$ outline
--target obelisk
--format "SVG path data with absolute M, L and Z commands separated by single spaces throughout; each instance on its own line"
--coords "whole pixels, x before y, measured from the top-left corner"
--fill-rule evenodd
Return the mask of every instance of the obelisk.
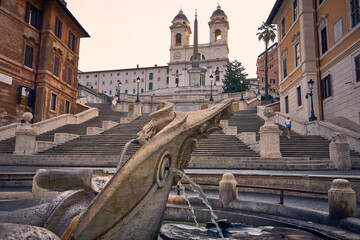
M 202 85 L 201 82 L 202 70 L 203 69 L 199 68 L 198 49 L 198 27 L 197 14 L 197 10 L 195 10 L 194 30 L 194 38 L 193 53 L 192 66 L 190 70 L 189 68 L 189 78 L 190 86 L 198 86 Z

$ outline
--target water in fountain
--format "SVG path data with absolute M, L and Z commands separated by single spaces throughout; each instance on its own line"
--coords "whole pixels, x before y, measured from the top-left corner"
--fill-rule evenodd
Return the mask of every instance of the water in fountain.
M 125 164 L 124 160 L 123 159 L 131 143 L 138 143 L 138 140 L 137 139 L 133 139 L 128 142 L 126 144 L 123 149 L 119 162 L 117 166 L 117 169 L 121 168 L 123 164 Z
M 217 222 L 216 221 L 218 218 L 214 212 L 206 196 L 201 187 L 197 184 L 189 177 L 182 171 L 178 169 L 174 168 L 170 168 L 170 172 L 171 171 L 179 175 L 181 179 L 183 176 L 189 183 L 193 190 L 197 193 L 199 197 L 205 205 L 209 208 L 211 216 L 211 222 L 215 225 L 218 232 L 222 240 L 224 238 L 223 234 Z
M 191 213 L 195 223 L 196 223 L 196 227 L 199 227 L 199 224 L 198 224 L 194 210 L 194 209 L 191 204 L 185 191 L 185 187 L 182 185 L 180 181 L 178 181 L 178 185 L 179 185 L 183 192 L 183 195 L 188 205 L 189 209 Z

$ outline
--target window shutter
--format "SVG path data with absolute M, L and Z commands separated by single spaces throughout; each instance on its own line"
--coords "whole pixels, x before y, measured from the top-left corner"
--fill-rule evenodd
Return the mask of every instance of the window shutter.
M 332 88 L 331 84 L 332 86 L 331 81 L 331 75 L 328 75 L 327 80 L 328 84 L 328 88 L 329 96 L 332 96 Z
M 27 2 L 26 7 L 25 18 L 25 22 L 28 23 L 29 23 L 30 13 L 31 6 L 29 2 Z

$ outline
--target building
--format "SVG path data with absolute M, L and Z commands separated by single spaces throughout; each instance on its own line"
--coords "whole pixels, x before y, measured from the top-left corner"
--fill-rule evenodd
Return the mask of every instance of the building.
M 278 25 L 278 43 L 279 73 L 281 112 L 287 113 L 299 119 L 311 120 L 311 100 L 304 97 L 311 92 L 308 82 L 313 79 L 314 83 L 312 88 L 315 118 L 328 121 L 335 118 L 343 117 L 360 125 L 360 25 L 359 0 L 348 0 L 344 1 L 332 0 L 277 0 L 266 22 Z
M 261 92 L 261 88 L 259 88 L 258 89 L 259 85 L 258 78 L 246 78 L 246 80 L 245 80 L 248 84 L 249 90 L 252 90 L 256 92 L 256 93 L 260 93 Z M 261 87 L 261 84 L 260 86 Z
M 225 13 L 219 5 L 211 16 L 208 24 L 210 33 L 209 38 L 209 43 L 202 44 L 198 44 L 198 59 L 200 69 L 204 69 L 205 71 L 199 85 L 210 85 L 210 75 L 214 76 L 217 85 L 223 85 L 222 79 L 224 78 L 226 66 L 229 64 L 228 52 L 229 54 L 228 41 L 229 22 Z M 169 87 L 184 86 L 191 86 L 189 70 L 192 68 L 193 52 L 193 45 L 189 45 L 191 32 L 190 24 L 183 11 L 180 11 L 174 18 L 170 27 L 171 32 L 170 61 L 168 64 L 169 68 Z M 216 75 L 216 70 L 218 70 L 219 75 Z
M 65 113 L 74 113 L 76 109 L 77 74 L 79 54 L 80 38 L 90 36 L 66 7 L 66 2 L 62 0 L 49 0 L 45 1 L 37 0 L 1 0 L 0 5 L 0 19 L 1 23 L 0 34 L 0 86 L 1 90 L 0 97 L 0 126 L 15 122 L 19 122 L 25 110 L 33 113 L 35 122 L 47 119 Z
M 78 82 L 87 87 L 93 89 L 97 89 L 100 93 L 104 93 L 110 96 L 117 96 L 117 86 L 118 80 L 121 84 L 121 93 L 133 95 L 137 94 L 137 79 L 139 76 L 139 94 L 155 94 L 155 91 L 163 89 L 190 86 L 210 85 L 211 80 L 210 75 L 213 75 L 213 81 L 216 81 L 216 85 L 223 86 L 222 80 L 225 74 L 226 65 L 229 64 L 228 53 L 228 32 L 229 26 L 227 17 L 219 5 L 210 18 L 209 26 L 210 32 L 210 43 L 204 44 L 196 44 L 198 48 L 199 67 L 203 76 L 198 84 L 191 84 L 189 71 L 191 70 L 193 57 L 193 45 L 189 45 L 191 30 L 189 21 L 182 11 L 176 15 L 170 27 L 171 33 L 170 60 L 167 66 L 141 67 L 100 71 L 78 72 Z M 164 95 L 164 90 L 160 91 Z M 174 92 L 169 89 L 169 93 Z
M 80 99 L 82 103 L 104 103 L 104 94 L 101 94 L 94 90 L 82 85 L 79 83 L 78 82 L 77 97 L 79 101 Z
M 269 92 L 274 92 L 272 93 L 278 92 L 279 81 L 278 80 L 278 44 L 276 43 L 274 44 L 268 48 L 268 86 Z M 260 85 L 260 91 L 263 92 L 265 91 L 265 51 L 258 56 L 256 66 L 257 64 L 257 76 L 260 81 L 259 83 Z
M 159 66 L 155 65 L 154 67 L 147 67 L 141 68 L 137 66 L 136 68 L 122 69 L 101 71 L 81 72 L 78 73 L 78 82 L 83 85 L 91 89 L 97 89 L 98 92 L 107 94 L 109 96 L 117 96 L 118 82 L 121 83 L 121 93 L 130 94 L 137 94 L 137 78 L 139 78 L 139 93 L 166 88 L 169 86 L 169 82 L 168 75 L 169 71 L 167 66 Z

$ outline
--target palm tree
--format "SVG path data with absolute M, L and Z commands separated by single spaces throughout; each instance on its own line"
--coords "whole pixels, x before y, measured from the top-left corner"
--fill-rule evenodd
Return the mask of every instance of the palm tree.
M 268 55 L 267 57 L 268 51 L 268 45 L 270 41 L 274 42 L 276 35 L 276 29 L 274 25 L 265 23 L 266 22 L 262 22 L 262 25 L 258 28 L 259 32 L 257 33 L 258 39 L 259 41 L 263 40 L 265 44 L 265 101 L 269 101 L 268 88 Z

